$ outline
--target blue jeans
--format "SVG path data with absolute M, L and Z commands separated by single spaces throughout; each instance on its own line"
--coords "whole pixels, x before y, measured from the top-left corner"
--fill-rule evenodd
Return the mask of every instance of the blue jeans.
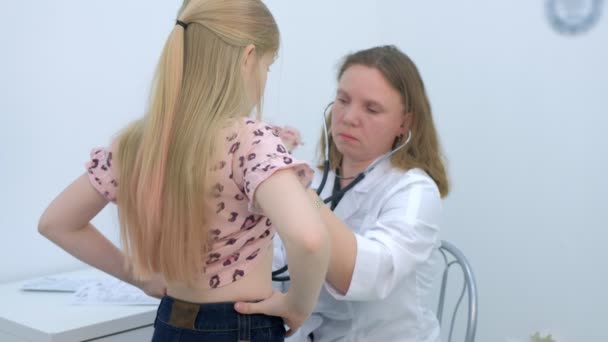
M 244 315 L 233 310 L 234 303 L 211 303 L 199 304 L 187 302 L 165 296 L 160 303 L 154 325 L 155 329 L 152 342 L 196 342 L 203 341 L 226 342 L 248 341 L 253 342 L 284 342 L 285 332 L 283 320 L 278 317 L 255 314 L 251 315 Z

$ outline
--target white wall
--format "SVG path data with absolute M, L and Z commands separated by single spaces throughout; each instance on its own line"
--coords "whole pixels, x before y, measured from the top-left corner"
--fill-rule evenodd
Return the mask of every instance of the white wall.
M 449 160 L 453 191 L 446 201 L 443 235 L 463 249 L 475 267 L 480 293 L 479 342 L 503 341 L 508 337 L 523 338 L 537 330 L 552 331 L 561 341 L 608 341 L 602 318 L 608 299 L 604 288 L 608 280 L 605 264 L 608 212 L 603 196 L 607 189 L 608 156 L 604 151 L 608 138 L 601 134 L 608 126 L 608 106 L 604 101 L 608 79 L 607 59 L 608 23 L 606 17 L 589 33 L 579 37 L 563 37 L 553 32 L 545 20 L 542 1 L 484 2 L 480 1 L 436 2 L 385 0 L 372 1 L 268 0 L 282 30 L 282 50 L 269 79 L 265 107 L 268 120 L 301 128 L 306 143 L 296 154 L 312 160 L 319 132 L 321 111 L 333 95 L 337 60 L 347 52 L 383 43 L 396 43 L 417 62 L 430 95 L 436 120 Z M 142 112 L 152 72 L 180 1 L 123 1 L 85 2 L 73 0 L 0 2 L 0 157 L 0 178 L 3 182 L 0 200 L 0 233 L 5 237 L 0 245 L 0 282 L 82 267 L 75 260 L 36 234 L 37 219 L 50 200 L 82 171 L 91 146 L 106 145 L 114 132 Z M 94 222 L 116 241 L 117 226 L 114 209 L 107 210 Z
M 505 337 L 525 338 L 537 330 L 552 331 L 559 341 L 608 342 L 604 319 L 608 298 L 605 288 L 608 281 L 606 241 L 608 237 L 608 207 L 606 203 L 608 160 L 607 148 L 608 108 L 606 101 L 608 78 L 608 24 L 605 12 L 601 23 L 587 34 L 576 37 L 563 37 L 552 31 L 545 18 L 544 1 L 497 1 L 409 2 L 384 0 L 380 2 L 380 40 L 397 44 L 413 57 L 420 68 L 431 97 L 435 115 L 449 161 L 453 190 L 445 204 L 443 236 L 461 247 L 473 263 L 477 276 L 480 295 L 479 341 L 504 341 Z
M 0 204 L 0 232 L 4 237 L 0 250 L 0 281 L 76 268 L 82 265 L 38 235 L 36 230 L 38 217 L 54 196 L 82 172 L 91 147 L 105 145 L 120 127 L 141 113 L 147 94 L 147 87 L 160 50 L 179 2 L 156 1 L 143 15 L 141 9 L 144 1 L 134 2 L 119 1 L 89 2 L 66 0 L 49 2 L 35 1 L 0 2 L 0 40 L 2 47 L 0 58 L 0 135 L 0 178 L 3 182 Z M 103 231 L 116 240 L 117 226 L 114 211 L 108 208 L 96 222 Z

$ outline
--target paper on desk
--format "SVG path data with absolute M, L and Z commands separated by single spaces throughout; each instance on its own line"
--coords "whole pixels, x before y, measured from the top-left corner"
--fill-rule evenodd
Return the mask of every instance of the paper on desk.
M 146 295 L 143 291 L 136 287 L 116 279 L 106 279 L 106 280 L 89 283 L 79 288 L 73 296 L 73 300 L 72 304 L 79 305 L 97 305 L 101 304 L 122 305 L 158 305 L 160 300 Z
M 22 285 L 21 289 L 25 291 L 37 291 L 60 292 L 76 292 L 81 287 L 88 283 L 100 280 L 100 277 L 85 277 L 63 276 L 46 276 L 39 278 L 33 279 L 26 282 Z

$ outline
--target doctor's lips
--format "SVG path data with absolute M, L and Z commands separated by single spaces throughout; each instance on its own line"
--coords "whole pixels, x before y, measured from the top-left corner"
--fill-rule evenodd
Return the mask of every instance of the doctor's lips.
M 354 137 L 350 135 L 343 133 L 338 133 L 338 136 L 342 137 L 344 139 L 349 140 L 356 141 L 359 140 Z

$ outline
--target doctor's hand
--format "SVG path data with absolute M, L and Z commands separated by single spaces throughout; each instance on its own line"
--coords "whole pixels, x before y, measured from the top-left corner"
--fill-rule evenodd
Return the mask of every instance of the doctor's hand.
M 290 307 L 289 295 L 275 290 L 270 297 L 262 301 L 256 303 L 246 302 L 239 302 L 235 303 L 235 310 L 242 314 L 261 314 L 281 317 L 289 329 L 286 334 L 286 337 L 293 335 L 303 324 L 310 314 L 295 312 L 297 311 Z
M 279 136 L 283 142 L 288 151 L 291 152 L 298 146 L 303 144 L 301 140 L 301 136 L 299 130 L 292 127 L 286 126 L 284 127 L 277 127 L 278 132 Z

